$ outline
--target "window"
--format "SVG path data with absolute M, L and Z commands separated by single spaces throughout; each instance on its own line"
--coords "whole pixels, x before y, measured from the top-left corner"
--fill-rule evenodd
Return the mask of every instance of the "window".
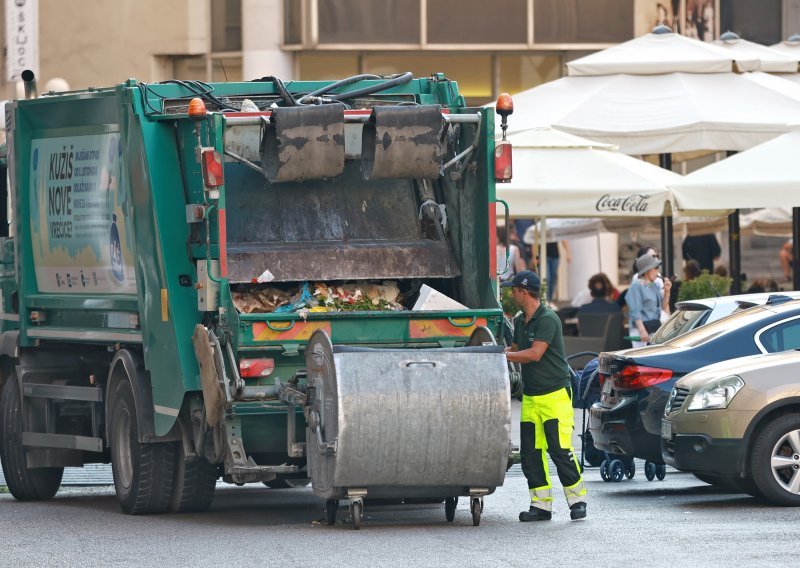
M 562 58 L 558 56 L 500 55 L 498 59 L 500 74 L 500 85 L 499 92 L 518 93 L 556 79 L 562 76 Z
M 491 101 L 493 95 L 492 88 L 492 60 L 490 55 L 483 55 L 463 53 L 431 54 L 426 53 L 411 56 L 403 55 L 384 54 L 368 55 L 364 57 L 365 72 L 383 75 L 411 71 L 415 77 L 426 77 L 437 72 L 443 72 L 448 79 L 457 82 L 461 94 L 470 99 L 469 104 L 482 104 Z
M 800 348 L 800 319 L 795 319 L 770 328 L 763 332 L 759 338 L 761 343 L 767 352 L 777 352 Z
M 420 43 L 420 7 L 419 0 L 318 0 L 318 24 L 319 44 L 379 44 L 383 43 L 416 44 Z
M 288 45 L 293 45 L 302 44 L 302 0 L 283 0 L 284 12 L 284 43 Z
M 757 3 L 750 0 L 720 0 L 720 30 L 724 32 L 729 30 L 739 34 L 743 39 L 766 45 L 772 45 L 782 40 L 782 0 L 761 0 Z
M 298 80 L 337 80 L 358 74 L 358 56 L 349 54 L 302 53 L 297 55 L 298 73 Z
M 437 43 L 452 44 L 515 44 L 527 44 L 528 39 L 527 34 L 528 23 L 527 8 L 527 0 L 492 0 L 490 8 L 485 0 L 427 0 L 427 42 L 433 44 Z
M 220 52 L 241 51 L 242 47 L 241 0 L 211 0 L 211 43 L 213 52 Z
M 534 43 L 617 43 L 632 39 L 634 31 L 634 17 L 633 0 L 535 0 L 534 5 Z

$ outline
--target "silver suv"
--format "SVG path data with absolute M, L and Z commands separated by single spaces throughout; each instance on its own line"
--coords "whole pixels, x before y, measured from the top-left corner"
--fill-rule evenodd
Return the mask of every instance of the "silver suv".
M 679 380 L 671 391 L 662 422 L 662 454 L 665 462 L 678 469 L 692 472 L 705 481 L 724 480 L 750 494 L 763 497 L 777 505 L 800 506 L 800 351 L 793 350 L 730 360 L 699 369 Z

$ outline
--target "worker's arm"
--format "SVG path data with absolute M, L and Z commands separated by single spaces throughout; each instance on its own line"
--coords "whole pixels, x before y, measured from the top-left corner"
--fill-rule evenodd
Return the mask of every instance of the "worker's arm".
M 506 355 L 509 362 L 516 363 L 528 363 L 540 361 L 549 346 L 548 342 L 538 340 L 533 342 L 532 346 L 529 348 L 521 351 L 517 350 L 517 345 L 515 344 L 506 350 Z

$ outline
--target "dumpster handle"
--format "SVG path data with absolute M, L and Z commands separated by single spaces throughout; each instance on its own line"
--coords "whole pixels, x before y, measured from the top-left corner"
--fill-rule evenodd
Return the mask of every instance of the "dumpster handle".
M 432 367 L 436 367 L 436 362 L 432 361 L 411 361 L 406 363 L 406 367 L 428 366 Z
M 273 327 L 272 323 L 269 321 L 265 321 L 266 326 L 271 330 L 273 331 L 280 332 L 287 331 L 293 328 L 295 323 L 295 321 L 282 322 L 283 323 L 289 323 L 288 327 Z
M 458 318 L 448 317 L 449 323 L 455 327 L 459 327 L 463 328 L 470 327 L 477 321 L 477 317 L 473 316 L 468 323 L 458 323 L 453 319 L 467 319 L 465 318 Z

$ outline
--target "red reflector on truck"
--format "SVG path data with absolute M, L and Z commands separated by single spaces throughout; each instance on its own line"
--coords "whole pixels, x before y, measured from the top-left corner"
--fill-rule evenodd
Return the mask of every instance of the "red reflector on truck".
M 614 376 L 614 386 L 620 390 L 637 390 L 658 384 L 666 381 L 672 378 L 673 374 L 673 370 L 635 365 L 630 365 L 622 369 L 620 373 Z
M 502 182 L 512 180 L 512 146 L 510 142 L 506 141 L 496 142 L 495 155 L 495 180 Z
M 262 359 L 242 359 L 239 364 L 239 370 L 241 378 L 252 378 L 269 376 L 274 371 L 274 359 L 268 358 Z
M 203 148 L 201 153 L 202 159 L 202 171 L 205 187 L 218 187 L 224 184 L 224 179 L 223 162 L 219 153 L 213 148 Z

